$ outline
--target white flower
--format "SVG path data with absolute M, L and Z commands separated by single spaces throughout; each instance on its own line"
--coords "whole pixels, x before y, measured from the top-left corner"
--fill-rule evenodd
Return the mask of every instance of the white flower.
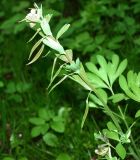
M 33 27 L 37 24 L 35 23 L 40 23 L 41 19 L 43 19 L 42 12 L 42 6 L 39 8 L 35 3 L 34 6 L 36 8 L 32 8 L 30 11 L 30 13 L 28 13 L 24 20 L 26 20 L 26 22 L 29 22 L 30 26 Z
M 33 22 L 39 22 L 40 18 L 40 16 L 37 11 L 37 9 L 31 9 L 30 13 L 26 15 L 28 16 L 25 17 L 26 21 Z

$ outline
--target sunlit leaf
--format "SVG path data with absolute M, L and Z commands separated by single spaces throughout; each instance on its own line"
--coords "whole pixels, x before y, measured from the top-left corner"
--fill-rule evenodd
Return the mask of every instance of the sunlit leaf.
M 126 68 L 127 64 L 127 60 L 126 59 L 122 61 L 119 66 L 116 72 L 116 77 L 120 76 Z
M 60 121 L 52 121 L 51 124 L 50 124 L 52 129 L 57 132 L 62 133 L 63 133 L 65 129 L 65 125 L 64 122 Z
M 135 119 L 136 118 L 140 117 L 140 110 L 138 110 L 135 115 Z
M 118 144 L 115 149 L 116 149 L 116 151 L 121 158 L 124 159 L 126 156 L 126 151 L 122 144 L 120 143 L 118 143 Z
M 108 129 L 104 129 L 103 132 L 106 137 L 110 139 L 112 139 L 118 141 L 119 141 L 119 137 L 117 132 L 106 130 Z
M 70 24 L 65 24 L 58 32 L 56 38 L 57 39 L 58 39 L 67 31 L 70 26 Z
M 117 103 L 127 98 L 126 97 L 123 93 L 117 93 L 119 94 L 115 94 L 112 96 L 108 98 L 110 99 L 114 102 L 112 103 Z

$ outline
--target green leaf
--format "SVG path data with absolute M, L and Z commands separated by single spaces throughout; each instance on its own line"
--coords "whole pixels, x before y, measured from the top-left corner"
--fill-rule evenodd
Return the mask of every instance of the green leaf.
M 31 135 L 33 138 L 39 136 L 41 133 L 41 126 L 35 126 L 37 127 L 33 127 L 31 131 Z
M 124 71 L 126 69 L 127 65 L 127 59 L 126 59 L 122 61 L 119 66 L 115 74 L 116 74 L 116 77 L 120 76 Z
M 112 56 L 112 65 L 110 69 L 112 70 L 112 74 L 114 75 L 117 70 L 119 63 L 119 56 L 115 54 Z
M 74 75 L 70 78 L 75 81 L 85 88 L 85 89 L 90 90 L 92 89 L 90 88 L 89 87 L 79 76 L 80 75 Z
M 37 117 L 32 117 L 34 118 L 30 118 L 29 121 L 31 123 L 35 125 L 40 125 L 45 124 L 45 120 L 41 118 Z
M 39 109 L 38 115 L 40 118 L 45 120 L 46 121 L 52 120 L 50 119 L 54 116 L 54 112 L 45 108 L 40 108 L 42 109 Z
M 105 103 L 106 105 L 107 103 L 107 93 L 102 89 L 97 89 L 98 94 L 100 95 Z
M 104 83 L 102 79 L 99 78 L 99 77 L 92 73 L 88 72 L 87 75 L 88 78 L 91 83 L 93 83 L 96 88 L 108 88 L 108 86 Z
M 109 82 L 107 73 L 105 69 L 101 67 L 98 72 L 98 76 L 103 80 L 104 80 L 104 81 L 109 87 Z
M 117 103 L 127 98 L 126 97 L 123 93 L 117 93 L 119 94 L 115 94 L 112 96 L 108 98 L 110 99 L 114 102 L 112 103 Z
M 68 154 L 64 153 L 60 153 L 58 157 L 57 156 L 56 160 L 71 160 L 70 156 Z
M 119 82 L 120 86 L 123 90 L 127 96 L 136 101 L 140 102 L 140 97 L 134 94 L 133 92 L 134 90 L 133 91 L 131 86 L 131 90 L 129 89 L 126 79 L 122 74 L 119 78 Z
M 134 72 L 130 70 L 127 74 L 128 87 L 129 86 L 130 88 L 131 86 L 136 80 L 134 74 Z
M 50 127 L 48 123 L 41 125 L 41 134 L 43 135 L 48 131 Z
M 99 106 L 93 102 L 89 101 L 89 104 L 88 104 L 90 108 L 99 108 Z
M 107 123 L 107 126 L 110 131 L 117 131 L 117 129 L 113 122 L 112 123 L 111 121 Z
M 58 146 L 58 140 L 57 136 L 56 136 L 52 133 L 46 133 L 43 137 L 44 142 L 48 145 L 52 147 L 54 147 Z
M 44 44 L 43 44 L 38 52 L 34 57 L 27 65 L 29 65 L 35 62 L 41 55 L 44 49 Z
M 102 89 L 97 89 L 98 94 L 102 97 L 103 101 L 107 104 L 107 96 L 106 92 Z M 94 94 L 90 94 L 90 96 L 89 96 L 92 101 L 98 105 L 103 106 L 104 106 L 102 102 L 101 102 L 99 98 L 97 98 Z
M 118 141 L 119 141 L 119 137 L 117 132 L 111 131 L 107 130 L 109 129 L 104 129 L 103 132 L 106 137 L 110 139 L 112 139 Z
M 51 124 L 51 128 L 55 131 L 61 133 L 63 133 L 65 129 L 65 125 L 64 122 L 60 121 L 52 121 Z
M 119 82 L 120 86 L 124 91 L 127 90 L 128 90 L 127 82 L 125 77 L 122 75 L 119 77 Z
M 90 98 L 90 100 L 94 101 L 92 102 L 98 105 L 103 106 L 102 102 L 93 94 L 91 94 L 89 98 Z
M 118 144 L 115 149 L 116 149 L 117 154 L 123 159 L 126 157 L 126 151 L 122 144 L 120 143 L 118 143 Z
M 87 69 L 91 72 L 97 75 L 98 75 L 98 70 L 96 66 L 92 63 L 91 62 L 87 62 L 86 65 Z
M 135 119 L 136 118 L 140 117 L 140 110 L 138 110 L 135 115 Z
M 56 38 L 57 39 L 58 39 L 69 29 L 70 25 L 71 24 L 65 24 L 58 32 Z
M 105 71 L 107 68 L 107 63 L 104 57 L 100 55 L 97 55 L 97 60 L 101 67 L 104 68 Z
M 48 89 L 49 89 L 53 82 L 60 73 L 63 68 L 64 64 L 62 64 L 58 69 L 53 76 L 53 78 L 52 76 L 49 84 L 47 88 Z M 53 73 L 53 68 L 52 71 Z

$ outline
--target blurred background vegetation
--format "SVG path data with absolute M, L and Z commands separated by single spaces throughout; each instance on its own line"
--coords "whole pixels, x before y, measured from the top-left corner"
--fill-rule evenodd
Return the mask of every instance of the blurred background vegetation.
M 88 118 L 82 131 L 80 129 L 81 120 L 84 112 L 86 95 L 84 90 L 73 82 L 66 80 L 63 84 L 56 88 L 54 92 L 48 97 L 46 88 L 49 83 L 51 67 L 53 62 L 53 58 L 40 58 L 40 60 L 30 66 L 26 66 L 28 55 L 32 46 L 32 43 L 26 43 L 28 40 L 34 33 L 25 23 L 19 23 L 19 21 L 23 19 L 33 5 L 34 1 L 32 0 L 23 0 L 18 1 L 14 0 L 10 1 L 6 0 L 1 0 L 0 11 L 0 19 L 1 23 L 0 28 L 0 44 L 1 48 L 0 53 L 0 159 L 10 156 L 18 160 L 22 159 L 37 160 L 56 159 L 60 153 L 66 153 L 70 155 L 71 159 L 87 160 L 95 156 L 94 151 L 96 144 L 93 133 L 96 127 L 95 125 L 94 118 L 102 120 L 106 120 L 106 117 L 102 117 L 101 113 L 95 110 L 91 110 Z M 91 60 L 92 61 L 96 61 L 96 55 L 99 54 L 103 55 L 109 58 L 111 54 L 115 53 L 119 55 L 122 59 L 127 57 L 129 62 L 129 69 L 134 69 L 139 72 L 140 68 L 139 63 L 140 59 L 140 2 L 139 0 L 66 0 L 36 0 L 36 4 L 42 4 L 44 12 L 53 14 L 51 25 L 56 34 L 62 25 L 66 23 L 70 23 L 71 27 L 67 33 L 63 37 L 61 41 L 65 48 L 73 48 L 74 56 L 79 57 L 84 62 Z M 29 121 L 30 117 L 37 115 L 40 108 L 52 109 L 55 114 L 64 107 L 68 109 L 67 121 L 64 133 L 55 133 L 59 141 L 59 146 L 51 146 L 47 145 L 43 142 L 41 137 L 33 138 L 31 136 L 31 131 L 32 125 Z M 105 125 L 101 121 L 98 125 L 101 127 Z

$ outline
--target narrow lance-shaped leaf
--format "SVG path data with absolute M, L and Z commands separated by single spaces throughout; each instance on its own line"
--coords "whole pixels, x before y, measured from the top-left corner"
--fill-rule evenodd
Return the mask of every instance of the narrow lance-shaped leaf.
M 108 62 L 107 69 L 109 80 L 111 85 L 111 87 L 116 79 L 116 74 L 115 74 L 117 70 L 119 62 L 119 56 L 117 55 L 113 55 L 112 58 L 112 63 L 110 62 Z
M 113 70 L 111 71 L 115 71 L 111 74 L 115 74 L 116 71 L 119 63 L 119 56 L 115 54 L 112 56 L 112 63 L 113 65 L 112 66 Z
M 89 102 L 89 96 L 91 92 L 92 91 L 90 91 L 86 100 L 86 107 L 85 112 L 82 119 L 81 128 L 82 130 L 83 127 L 88 114 L 89 108 L 89 104 L 88 106 Z
M 68 56 L 69 60 L 72 61 L 73 59 L 73 53 L 71 49 L 65 51 L 67 56 Z M 68 59 L 67 62 L 69 62 Z
M 40 39 L 40 40 L 36 42 L 34 46 L 33 46 L 29 55 L 28 60 L 30 59 L 33 53 L 42 42 L 43 38 Z
M 116 77 L 120 76 L 125 69 L 126 69 L 127 63 L 127 59 L 126 59 L 122 61 L 119 66 L 116 73 Z
M 58 58 L 56 57 L 54 60 L 52 69 L 51 76 L 51 82 L 53 77 L 54 71 L 56 64 Z
M 67 31 L 70 26 L 70 24 L 65 24 L 58 32 L 56 38 L 57 39 L 58 39 Z
M 101 67 L 105 69 L 103 70 L 107 70 L 107 63 L 104 57 L 100 55 L 97 55 L 97 60 Z
M 130 70 L 127 74 L 127 76 L 128 86 L 131 87 L 131 84 L 134 83 L 134 75 L 133 71 Z
M 124 91 L 127 90 L 128 90 L 127 82 L 125 77 L 122 75 L 119 77 L 119 82 L 120 86 Z
M 44 45 L 42 45 L 40 49 L 33 59 L 32 58 L 32 62 L 31 60 L 27 65 L 34 63 L 41 55 L 44 49 Z
M 78 83 L 82 86 L 87 90 L 91 90 L 91 88 L 78 76 L 80 75 L 72 75 L 74 76 L 70 77 L 71 79 Z

